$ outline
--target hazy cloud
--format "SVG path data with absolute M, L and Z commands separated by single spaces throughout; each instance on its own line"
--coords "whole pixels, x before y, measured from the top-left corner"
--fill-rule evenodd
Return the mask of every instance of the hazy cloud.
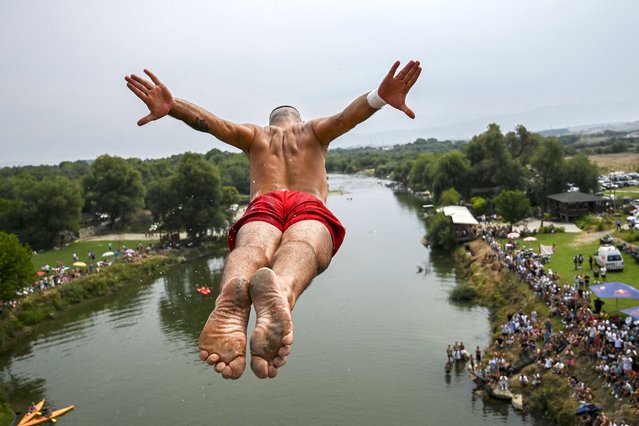
M 28 1 L 8 0 L 0 6 L 0 40 L 2 100 L 0 107 L 0 163 L 28 162 L 33 163 L 92 158 L 103 153 L 128 157 L 161 157 L 190 150 L 200 152 L 224 145 L 169 118 L 138 128 L 135 122 L 146 113 L 144 105 L 125 88 L 124 75 L 149 67 L 179 96 L 233 121 L 265 123 L 271 107 L 284 103 L 297 105 L 305 118 L 333 114 L 347 105 L 351 100 L 376 86 L 394 60 L 421 59 L 425 71 L 408 99 L 418 118 L 412 121 L 387 108 L 355 130 L 360 134 L 387 130 L 435 128 L 472 120 L 514 114 L 546 106 L 616 103 L 639 100 L 639 59 L 634 45 L 639 38 L 639 3 L 633 0 L 609 2 L 591 0 L 547 1 L 468 0 L 434 1 L 308 1 L 279 0 L 262 2 L 185 0 L 177 3 L 168 0 L 91 2 L 75 0 Z M 631 107 L 619 113 L 619 120 L 639 119 Z

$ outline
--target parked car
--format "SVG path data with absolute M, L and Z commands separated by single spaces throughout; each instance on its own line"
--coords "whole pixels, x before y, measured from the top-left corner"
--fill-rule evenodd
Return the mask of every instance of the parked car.
M 601 238 L 600 239 L 600 244 L 613 244 L 613 238 L 611 235 L 607 235 Z
M 595 259 L 597 265 L 601 267 L 605 266 L 608 271 L 622 271 L 624 268 L 624 263 L 622 255 L 618 248 L 611 246 L 601 246 L 597 251 Z

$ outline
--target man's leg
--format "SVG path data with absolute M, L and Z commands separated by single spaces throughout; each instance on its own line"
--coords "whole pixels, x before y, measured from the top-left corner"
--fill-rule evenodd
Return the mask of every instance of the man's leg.
M 250 295 L 257 314 L 256 326 L 250 340 L 251 354 L 251 368 L 259 378 L 275 377 L 279 368 L 285 364 L 293 339 L 293 325 L 291 319 L 291 312 L 298 298 L 314 277 L 325 270 L 330 263 L 333 247 L 331 235 L 325 225 L 320 222 L 306 219 L 291 226 L 283 234 L 281 243 L 274 256 L 271 268 L 260 268 L 250 281 Z
M 238 379 L 242 374 L 246 363 L 246 330 L 250 313 L 251 301 L 249 293 L 249 282 L 256 270 L 271 263 L 275 251 L 283 234 L 275 227 L 265 222 L 249 222 L 242 226 L 237 235 L 235 249 L 229 254 L 222 273 L 219 296 L 216 300 L 216 304 L 205 325 L 199 339 L 200 358 L 213 366 L 216 372 L 221 373 L 224 378 Z

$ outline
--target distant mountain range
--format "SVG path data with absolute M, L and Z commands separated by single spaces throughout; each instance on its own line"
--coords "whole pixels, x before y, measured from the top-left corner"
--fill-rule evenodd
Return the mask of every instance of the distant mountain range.
M 343 136 L 340 140 L 339 147 L 383 146 L 408 143 L 420 138 L 426 139 L 435 138 L 442 140 L 467 140 L 484 131 L 489 123 L 498 123 L 504 133 L 515 129 L 516 125 L 523 125 L 530 131 L 538 132 L 546 136 L 556 136 L 572 133 L 597 133 L 605 130 L 624 131 L 639 131 L 639 99 L 629 101 L 583 104 L 570 104 L 541 107 L 532 110 L 516 113 L 482 117 L 448 125 L 415 129 L 400 129 L 371 133 L 353 133 Z

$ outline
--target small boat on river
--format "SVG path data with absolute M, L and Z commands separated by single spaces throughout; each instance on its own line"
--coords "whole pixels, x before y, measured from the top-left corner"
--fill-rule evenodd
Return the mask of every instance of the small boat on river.
M 31 407 L 30 406 L 29 410 L 22 418 L 18 423 L 17 426 L 23 426 L 37 415 L 44 405 L 45 401 L 45 399 L 43 399 Z
M 206 296 L 211 294 L 211 290 L 209 287 L 205 286 L 200 286 L 202 287 L 197 287 L 196 290 L 199 293 Z
M 70 406 L 56 410 L 47 415 L 43 414 L 39 411 L 37 415 L 30 420 L 24 423 L 19 423 L 20 426 L 34 426 L 42 423 L 49 422 L 56 422 L 57 418 L 65 414 L 74 409 L 74 405 Z

